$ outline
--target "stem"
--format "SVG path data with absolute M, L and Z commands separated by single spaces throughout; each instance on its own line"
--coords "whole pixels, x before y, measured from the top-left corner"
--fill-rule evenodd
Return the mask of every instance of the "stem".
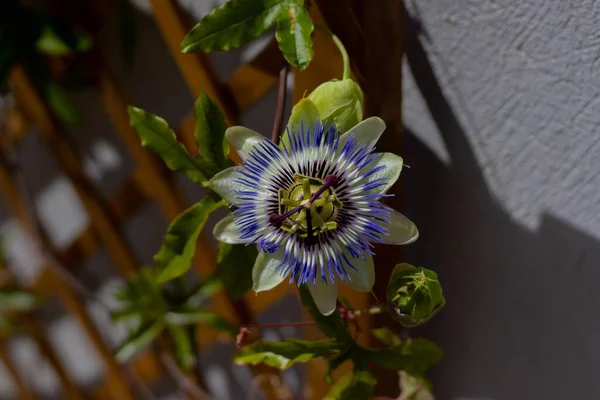
M 324 26 L 320 25 L 315 25 L 315 28 L 320 31 L 329 35 L 340 52 L 343 62 L 343 69 L 342 80 L 350 79 L 351 70 L 350 65 L 349 57 L 347 52 L 342 42 L 331 30 Z
M 280 138 L 282 127 L 283 115 L 285 111 L 286 98 L 287 84 L 287 77 L 289 66 L 286 62 L 284 66 L 280 71 L 278 91 L 277 105 L 274 120 L 272 135 L 272 139 L 273 143 L 278 144 Z
M 197 339 L 197 331 L 195 325 L 190 325 L 188 328 L 188 333 L 190 340 L 192 352 L 193 352 L 195 361 L 193 371 L 197 382 L 203 382 L 204 378 L 202 373 L 200 361 L 200 356 Z

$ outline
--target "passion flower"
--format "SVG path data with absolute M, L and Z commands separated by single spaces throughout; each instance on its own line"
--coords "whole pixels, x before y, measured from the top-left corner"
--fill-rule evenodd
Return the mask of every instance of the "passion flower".
M 260 251 L 253 268 L 253 289 L 257 292 L 271 289 L 286 279 L 299 285 L 306 284 L 320 311 L 327 316 L 335 310 L 337 298 L 337 279 L 360 291 L 370 291 L 374 285 L 373 242 L 398 245 L 411 243 L 418 238 L 418 229 L 409 219 L 379 201 L 399 177 L 403 164 L 402 157 L 389 153 L 374 153 L 374 146 L 385 129 L 385 124 L 380 118 L 372 117 L 358 124 L 343 135 L 332 125 L 325 129 L 320 121 L 312 125 L 288 126 L 285 144 L 280 147 L 258 133 L 243 127 L 232 127 L 227 130 L 226 137 L 244 161 L 241 165 L 227 169 L 215 175 L 211 181 L 211 187 L 231 204 L 232 214 L 215 225 L 214 234 L 218 240 L 229 243 L 256 244 Z

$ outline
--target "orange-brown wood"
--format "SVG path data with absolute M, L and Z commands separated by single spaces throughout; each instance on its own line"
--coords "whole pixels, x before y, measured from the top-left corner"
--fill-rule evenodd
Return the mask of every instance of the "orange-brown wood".
M 69 313 L 75 316 L 90 339 L 96 351 L 99 355 L 106 368 L 107 376 L 111 383 L 111 397 L 122 399 L 135 399 L 134 395 L 131 389 L 123 378 L 122 372 L 113 355 L 106 345 L 97 328 L 87 312 L 85 308 L 85 300 L 74 294 L 67 285 L 63 283 L 60 279 L 54 279 L 54 286 L 59 297 Z
M 53 274 L 43 274 L 44 281 L 47 286 L 46 290 L 51 289 L 52 293 L 45 293 L 50 294 L 57 293 L 65 306 L 78 320 L 91 340 L 95 349 L 99 354 L 107 369 L 109 377 L 115 382 L 116 395 L 124 399 L 133 399 L 126 383 L 122 378 L 119 368 L 111 352 L 107 347 L 100 335 L 96 327 L 90 318 L 84 306 L 84 300 L 75 295 L 69 287 L 58 277 Z M 20 194 L 17 186 L 10 174 L 3 165 L 0 165 L 0 187 L 10 206 L 14 213 L 21 221 L 26 229 L 32 237 L 37 237 L 36 228 L 32 219 L 33 216 L 28 215 L 24 207 L 27 200 L 22 198 Z M 49 239 L 42 233 L 41 241 L 48 251 L 52 251 Z M 86 246 L 86 240 L 84 236 L 82 243 Z M 48 266 L 45 271 L 52 270 Z
M 197 98 L 200 94 L 200 90 L 204 90 L 221 108 L 229 124 L 234 124 L 237 120 L 237 107 L 226 86 L 220 84 L 206 57 L 198 53 L 190 54 L 185 54 L 180 51 L 181 43 L 187 34 L 189 27 L 178 4 L 174 1 L 168 0 L 149 0 L 152 6 L 155 19 L 164 39 L 184 78 L 193 95 Z
M 36 398 L 33 392 L 29 389 L 27 385 L 21 376 L 20 372 L 11 359 L 5 348 L 5 343 L 0 342 L 0 360 L 4 365 L 15 385 L 17 390 L 18 390 L 19 398 L 25 400 L 32 400 Z
M 107 212 L 107 208 L 103 202 L 103 198 L 96 187 L 89 181 L 85 175 L 83 166 L 70 142 L 64 135 L 60 128 L 53 118 L 44 102 L 35 89 L 22 68 L 18 66 L 13 69 L 10 80 L 14 91 L 23 109 L 35 123 L 39 129 L 40 134 L 55 157 L 63 172 L 72 182 L 78 195 L 90 217 L 92 225 L 97 231 L 105 245 L 116 266 L 124 275 L 136 270 L 138 266 L 136 261 L 127 245 L 124 241 Z
M 27 331 L 32 340 L 36 343 L 37 347 L 40 352 L 53 368 L 60 382 L 62 391 L 65 398 L 77 400 L 82 400 L 85 398 L 83 394 L 71 377 L 70 377 L 56 352 L 47 338 L 47 333 L 45 328 L 39 321 L 37 317 L 32 314 L 28 319 Z
M 232 75 L 228 80 L 228 85 L 241 111 L 246 110 L 252 106 L 270 90 L 278 84 L 278 76 L 284 61 L 283 57 L 276 41 L 273 39 L 257 56 L 248 63 L 241 65 Z

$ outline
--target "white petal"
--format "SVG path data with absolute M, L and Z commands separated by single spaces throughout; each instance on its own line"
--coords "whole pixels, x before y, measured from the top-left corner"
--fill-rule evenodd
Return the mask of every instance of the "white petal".
M 418 230 L 415 224 L 404 215 L 394 210 L 392 210 L 389 224 L 383 224 L 381 225 L 388 229 L 388 235 L 382 235 L 383 242 L 387 244 L 400 245 L 409 244 L 417 240 L 419 236 Z
M 247 187 L 239 183 L 234 182 L 234 178 L 237 177 L 235 171 L 237 167 L 231 167 L 220 172 L 215 175 L 210 181 L 210 186 L 213 190 L 230 203 L 233 204 L 235 203 L 238 196 L 235 191 L 243 190 L 247 189 Z
M 338 150 L 341 151 L 344 147 L 346 143 L 351 137 L 355 137 L 355 143 L 359 143 L 361 146 L 368 147 L 374 147 L 386 127 L 384 121 L 378 117 L 371 117 L 362 121 L 340 137 Z
M 326 283 L 322 281 L 318 275 L 315 284 L 311 282 L 307 284 L 308 288 L 319 311 L 324 315 L 329 315 L 335 311 L 337 300 L 337 284 L 330 282 Z
M 252 273 L 253 277 L 253 290 L 256 292 L 266 291 L 272 289 L 283 281 L 287 277 L 281 274 L 281 269 L 275 269 L 280 265 L 283 260 L 285 251 L 283 246 L 273 253 L 258 252 L 259 254 L 254 265 Z
M 263 135 L 247 128 L 242 126 L 235 126 L 228 128 L 225 134 L 229 142 L 236 150 L 242 159 L 246 160 L 254 147 L 255 146 L 263 141 L 268 140 Z
M 346 284 L 356 290 L 364 292 L 369 292 L 372 290 L 375 280 L 374 264 L 372 256 L 369 254 L 365 254 L 366 261 L 361 258 L 353 258 L 348 252 L 347 254 L 348 259 L 356 269 L 355 270 L 347 266 L 345 267 L 351 279 L 342 281 Z
M 233 244 L 237 244 L 248 243 L 251 239 L 240 239 L 241 234 L 239 232 L 233 221 L 233 217 L 229 215 L 219 221 L 215 226 L 213 230 L 213 234 L 216 239 L 222 242 Z
M 391 153 L 383 153 L 380 158 L 368 165 L 368 167 L 361 171 L 361 176 L 380 166 L 384 166 L 385 168 L 369 176 L 366 183 L 382 178 L 386 179 L 386 184 L 378 187 L 367 192 L 368 193 L 386 193 L 389 189 L 398 179 L 402 170 L 403 164 L 403 158 Z

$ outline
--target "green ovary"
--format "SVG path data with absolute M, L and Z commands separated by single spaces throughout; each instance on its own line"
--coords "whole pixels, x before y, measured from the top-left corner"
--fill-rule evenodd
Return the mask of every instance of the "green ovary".
M 311 202 L 312 195 L 316 192 L 323 186 L 324 182 L 318 179 L 306 177 L 301 175 L 296 175 L 295 179 L 297 183 L 288 190 L 280 190 L 279 196 L 280 210 L 280 215 L 298 208 L 298 210 L 292 214 L 282 223 L 281 228 L 299 235 L 303 237 L 314 236 L 329 230 L 335 230 L 337 226 L 335 219 L 337 209 L 342 206 L 335 194 L 334 190 L 330 187 L 325 190 L 315 199 Z M 309 228 L 311 228 L 311 235 L 309 235 Z

